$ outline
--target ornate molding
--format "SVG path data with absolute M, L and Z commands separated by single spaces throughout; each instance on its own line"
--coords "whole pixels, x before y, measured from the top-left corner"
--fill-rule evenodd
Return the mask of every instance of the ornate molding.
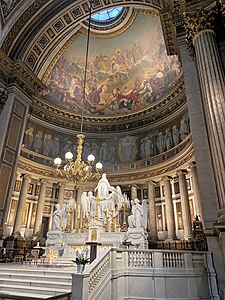
M 1 88 L 0 88 L 0 115 L 1 113 L 1 112 L 3 109 L 6 103 L 8 96 L 7 91 L 5 89 Z
M 215 1 L 217 2 L 212 6 L 205 8 L 201 7 L 196 10 L 196 11 L 185 14 L 184 22 L 186 33 L 186 38 L 188 43 L 190 47 L 193 47 L 194 41 L 197 35 L 204 30 L 214 30 L 216 25 L 215 22 L 217 16 L 224 14 L 225 8 L 223 4 L 222 5 L 219 1 Z
M 29 96 L 40 93 L 45 87 L 45 86 L 33 73 L 24 63 L 18 60 L 16 61 L 11 60 L 0 48 L 0 80 L 4 85 L 8 87 L 10 85 L 15 84 L 17 85 Z

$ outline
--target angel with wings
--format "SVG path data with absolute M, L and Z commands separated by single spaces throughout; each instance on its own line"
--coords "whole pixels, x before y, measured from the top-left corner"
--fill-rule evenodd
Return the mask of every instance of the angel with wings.
M 147 227 L 147 204 L 146 200 L 143 200 L 141 205 L 140 202 L 137 198 L 133 200 L 131 200 L 131 204 L 132 208 L 131 211 L 132 213 L 133 214 L 128 217 L 128 224 L 130 228 L 142 228 L 146 229 Z

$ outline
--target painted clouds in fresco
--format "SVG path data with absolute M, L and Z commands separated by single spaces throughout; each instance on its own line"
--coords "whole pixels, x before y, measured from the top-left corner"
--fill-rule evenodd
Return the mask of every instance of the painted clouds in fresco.
M 130 113 L 144 108 L 156 100 L 162 95 L 166 93 L 176 82 L 181 73 L 181 68 L 176 56 L 167 56 L 160 23 L 159 19 L 155 17 L 143 15 L 138 15 L 135 21 L 130 28 L 120 35 L 110 38 L 90 38 L 90 46 L 88 68 L 85 93 L 86 93 L 85 110 L 85 114 L 91 114 L 108 115 Z M 81 111 L 84 70 L 85 53 L 87 36 L 81 34 L 58 61 L 53 69 L 47 84 L 48 90 L 43 94 L 44 99 L 62 107 L 79 112 Z

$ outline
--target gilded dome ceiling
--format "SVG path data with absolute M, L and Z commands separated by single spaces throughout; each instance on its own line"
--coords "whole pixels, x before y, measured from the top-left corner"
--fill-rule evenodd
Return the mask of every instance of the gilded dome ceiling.
M 182 74 L 181 66 L 176 56 L 167 56 L 160 20 L 158 14 L 154 13 L 145 14 L 136 12 L 134 17 L 127 18 L 126 23 L 122 19 L 123 26 L 116 24 L 109 33 L 95 27 L 91 34 L 86 82 L 84 110 L 84 114 L 93 116 L 102 115 L 109 116 L 128 115 L 140 111 L 144 111 L 170 91 L 177 83 Z M 86 25 L 84 21 L 82 28 L 74 41 L 65 51 L 55 64 L 52 69 L 46 83 L 47 88 L 41 97 L 48 102 L 73 113 L 81 113 L 82 106 L 85 57 L 86 51 L 87 35 L 84 29 Z

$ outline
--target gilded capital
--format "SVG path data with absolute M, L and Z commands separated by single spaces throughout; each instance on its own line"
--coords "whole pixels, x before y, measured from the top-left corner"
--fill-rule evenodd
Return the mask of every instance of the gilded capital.
M 211 7 L 210 8 L 210 9 L 203 8 L 199 8 L 193 13 L 185 14 L 184 17 L 184 22 L 186 33 L 186 37 L 189 44 L 192 45 L 194 42 L 196 35 L 205 30 L 214 30 L 215 26 L 215 21 L 216 17 L 220 12 L 221 14 L 223 9 L 222 4 L 221 5 L 218 1 L 215 6 Z

